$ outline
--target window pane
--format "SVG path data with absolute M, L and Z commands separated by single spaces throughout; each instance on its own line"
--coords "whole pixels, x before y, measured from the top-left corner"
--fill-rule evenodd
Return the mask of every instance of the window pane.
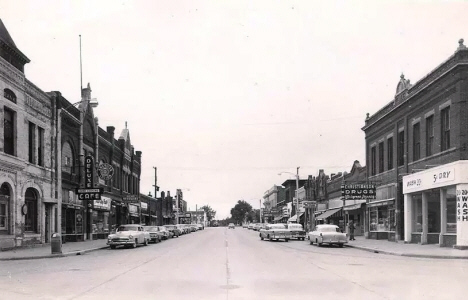
M 413 206 L 412 227 L 412 231 L 415 232 L 422 232 L 422 194 L 419 193 L 412 196 Z
M 456 233 L 457 231 L 456 207 L 456 192 L 454 187 L 447 189 L 447 196 L 446 194 L 447 202 L 447 233 Z

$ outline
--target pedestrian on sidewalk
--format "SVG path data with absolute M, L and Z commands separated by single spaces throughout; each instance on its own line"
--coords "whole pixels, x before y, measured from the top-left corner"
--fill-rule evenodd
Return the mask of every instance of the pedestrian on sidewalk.
M 354 224 L 352 220 L 350 220 L 348 224 L 348 228 L 350 236 L 350 239 L 348 240 L 355 240 L 354 236 L 354 232 L 355 228 Z

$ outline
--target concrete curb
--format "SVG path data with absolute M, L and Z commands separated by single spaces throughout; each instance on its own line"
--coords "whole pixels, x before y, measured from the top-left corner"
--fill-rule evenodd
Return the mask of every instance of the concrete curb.
M 405 253 L 395 252 L 374 248 L 370 248 L 361 246 L 351 245 L 350 246 L 349 244 L 344 246 L 357 249 L 369 252 L 382 254 L 398 256 L 410 257 L 421 258 L 442 259 L 468 259 L 468 256 L 461 256 L 439 255 L 429 255 L 419 254 Z
M 79 250 L 57 254 L 38 255 L 34 256 L 33 255 L 29 256 L 15 257 L 4 258 L 0 258 L 0 261 L 4 261 L 23 260 L 44 259 L 45 258 L 56 258 L 72 256 L 85 254 L 86 253 L 109 248 L 109 246 L 102 246 L 104 247 L 93 248 L 89 249 Z

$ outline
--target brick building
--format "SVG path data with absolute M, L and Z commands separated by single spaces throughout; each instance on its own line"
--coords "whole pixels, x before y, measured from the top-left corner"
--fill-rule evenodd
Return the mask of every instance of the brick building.
M 458 178 L 454 171 L 460 167 L 459 163 L 467 159 L 468 117 L 467 101 L 468 89 L 468 50 L 460 39 L 459 45 L 454 54 L 413 85 L 402 75 L 398 83 L 395 96 L 388 104 L 371 116 L 368 116 L 362 129 L 365 133 L 366 145 L 366 161 L 368 180 L 377 184 L 376 200 L 367 202 L 365 231 L 368 237 L 376 239 L 401 240 L 418 243 L 438 243 L 442 246 L 449 246 L 457 244 L 457 238 L 468 238 L 462 232 L 465 224 L 456 221 L 456 202 L 455 191 L 467 180 Z M 444 166 L 453 173 L 441 183 L 437 182 L 432 183 L 420 181 L 428 174 L 444 172 Z
M 57 203 L 54 167 L 56 163 L 53 148 L 53 142 L 56 138 L 54 124 L 54 104 L 45 92 L 41 90 L 26 78 L 24 71 L 24 65 L 30 61 L 17 47 L 0 19 L 0 87 L 1 91 L 0 116 L 1 120 L 0 157 L 0 248 L 11 248 L 31 244 L 48 242 L 51 233 L 57 229 Z

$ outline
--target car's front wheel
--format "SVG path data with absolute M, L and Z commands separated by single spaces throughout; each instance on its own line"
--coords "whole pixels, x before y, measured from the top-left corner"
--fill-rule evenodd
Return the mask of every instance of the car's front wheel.
M 136 238 L 131 246 L 132 248 L 136 248 L 137 246 L 137 240 Z
M 116 249 L 116 245 L 111 245 L 110 248 L 112 249 Z
M 146 239 L 144 239 L 144 246 L 148 246 L 148 240 Z
M 340 243 L 338 244 L 340 248 L 343 248 L 344 244 L 342 243 Z

